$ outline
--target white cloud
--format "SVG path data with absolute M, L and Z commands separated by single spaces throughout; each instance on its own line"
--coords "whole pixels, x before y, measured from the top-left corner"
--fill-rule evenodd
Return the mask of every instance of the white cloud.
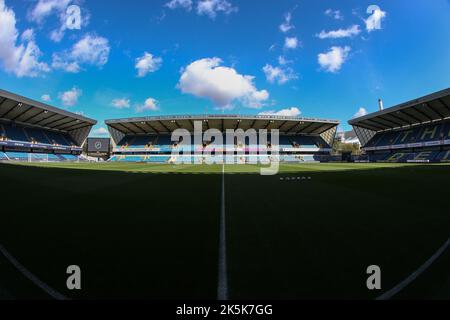
M 101 136 L 105 136 L 109 134 L 108 130 L 106 128 L 102 127 L 98 128 L 94 130 L 93 130 L 92 134 L 94 135 Z
M 82 94 L 82 91 L 79 89 L 75 87 L 73 87 L 73 88 L 67 91 L 59 93 L 58 97 L 60 99 L 64 106 L 73 106 L 77 104 L 79 98 Z
M 81 71 L 81 68 L 77 61 L 70 61 L 69 62 L 68 57 L 64 58 L 55 52 L 52 56 L 52 67 L 55 69 L 63 70 L 70 73 L 77 73 Z
M 165 6 L 173 10 L 173 9 L 182 8 L 188 11 L 191 11 L 192 9 L 193 4 L 192 0 L 171 0 L 171 1 L 166 3 Z
M 298 77 L 293 71 L 291 68 L 274 67 L 274 66 L 267 64 L 263 67 L 263 72 L 264 72 L 267 80 L 271 83 L 277 82 L 277 83 L 281 85 L 286 83 L 291 80 L 297 79 Z
M 45 94 L 41 96 L 41 100 L 46 102 L 50 102 L 51 100 L 51 96 L 49 94 Z
M 328 9 L 325 11 L 325 15 L 332 17 L 337 20 L 342 20 L 344 19 L 340 11 L 341 10 L 336 10 Z
M 93 35 L 86 35 L 74 45 L 72 49 L 71 55 L 74 60 L 84 63 L 92 65 L 101 66 L 105 65 L 108 61 L 110 49 L 108 40 L 105 38 Z
M 14 11 L 6 6 L 4 0 L 0 0 L 0 64 L 4 67 L 7 72 L 15 74 L 18 77 L 22 77 L 26 76 L 31 77 L 35 77 L 50 71 L 50 69 L 47 64 L 39 61 L 42 54 L 39 48 L 34 41 L 33 31 L 28 29 L 22 34 L 21 43 L 17 44 L 19 33 L 16 27 L 16 20 Z
M 386 12 L 382 11 L 380 8 L 376 8 L 369 17 L 365 20 L 366 26 L 367 31 L 370 32 L 380 29 L 381 29 L 381 22 L 386 16 Z
M 227 15 L 238 11 L 238 8 L 233 6 L 229 1 L 225 0 L 199 0 L 197 4 L 197 15 L 207 15 L 209 18 L 214 19 L 216 18 L 217 14 L 221 12 Z
M 63 38 L 65 34 L 65 29 L 63 28 L 59 28 L 61 29 L 56 29 L 50 32 L 50 39 L 55 42 L 60 42 Z
M 61 69 L 68 72 L 76 73 L 82 70 L 81 65 L 85 64 L 100 67 L 104 66 L 108 62 L 110 50 L 109 42 L 106 38 L 94 35 L 90 35 L 86 35 L 76 43 L 72 47 L 71 51 L 66 51 L 61 54 L 53 53 L 52 64 L 53 68 L 57 69 Z
M 345 29 L 341 29 L 329 31 L 327 32 L 323 30 L 322 30 L 319 34 L 315 35 L 321 39 L 333 38 L 334 39 L 339 38 L 352 37 L 358 35 L 361 31 L 359 25 L 353 25 Z
M 188 93 L 198 97 L 207 98 L 213 101 L 216 106 L 220 108 L 230 108 L 233 101 L 237 100 L 248 107 L 255 108 L 259 108 L 269 97 L 269 93 L 265 90 L 258 91 L 253 82 L 254 77 L 247 75 L 241 75 L 233 68 L 221 66 L 222 60 L 218 58 L 207 58 L 193 62 L 184 69 L 179 81 L 178 86 L 183 93 Z
M 367 110 L 364 108 L 362 107 L 354 114 L 353 118 L 358 118 L 364 116 L 368 114 Z
M 24 31 L 21 36 L 21 40 L 24 42 L 33 41 L 35 40 L 35 37 L 34 30 L 30 28 Z
M 296 117 L 302 114 L 299 108 L 295 107 L 290 107 L 292 108 L 288 108 L 277 111 L 267 111 L 259 113 L 259 115 L 274 115 L 278 116 L 295 117 Z
M 57 14 L 59 18 L 60 23 L 60 27 L 50 32 L 49 36 L 52 41 L 56 42 L 60 42 L 63 38 L 67 29 L 67 22 L 68 18 L 67 11 L 68 6 L 71 4 L 72 0 L 38 0 L 36 4 L 33 9 L 28 12 L 28 16 L 29 20 L 40 24 L 48 17 L 53 14 Z M 84 10 L 83 14 L 80 14 L 81 21 L 80 22 L 80 27 L 88 24 L 90 18 L 88 13 Z
M 40 23 L 46 18 L 52 14 L 56 12 L 63 12 L 67 7 L 72 0 L 38 0 L 36 5 L 29 13 L 29 17 L 32 21 Z
M 328 52 L 324 53 L 320 53 L 318 56 L 318 61 L 321 67 L 326 71 L 334 73 L 340 70 L 343 64 L 347 59 L 348 55 L 351 50 L 350 46 L 342 47 L 332 46 Z
M 136 59 L 136 61 L 135 68 L 136 68 L 138 72 L 137 76 L 140 77 L 144 77 L 149 73 L 157 71 L 161 66 L 163 61 L 162 58 L 154 56 L 151 54 L 145 51 L 144 55 Z
M 290 63 L 292 63 L 292 61 L 291 60 L 287 60 L 284 56 L 279 56 L 278 59 L 278 63 L 281 65 L 286 65 Z
M 289 31 L 295 27 L 291 24 L 292 15 L 289 11 L 288 13 L 286 13 L 284 17 L 284 21 L 279 27 L 280 31 L 284 33 L 288 32 Z
M 122 109 L 129 108 L 130 106 L 130 100 L 125 98 L 120 98 L 116 99 L 113 99 L 111 103 L 112 106 L 118 109 Z
M 298 39 L 295 37 L 286 37 L 285 39 L 285 43 L 284 45 L 285 49 L 296 49 L 298 46 Z
M 143 105 L 140 105 L 136 107 L 136 112 L 152 111 L 156 111 L 159 110 L 158 101 L 152 98 L 148 98 Z

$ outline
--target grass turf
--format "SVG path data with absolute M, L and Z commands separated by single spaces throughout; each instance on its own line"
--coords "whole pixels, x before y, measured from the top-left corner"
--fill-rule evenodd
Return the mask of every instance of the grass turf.
M 0 227 L 0 242 L 24 265 L 49 285 L 74 298 L 215 298 L 217 278 L 218 224 L 222 166 L 180 166 L 118 163 L 92 164 L 50 164 L 0 165 L 0 180 L 2 184 L 2 211 Z M 278 176 L 261 176 L 253 173 L 259 172 L 259 166 L 226 165 L 226 211 L 230 298 L 373 298 L 397 284 L 429 258 L 450 235 L 450 220 L 445 203 L 450 165 L 348 164 L 333 164 L 282 165 Z M 444 256 L 415 283 L 401 293 L 401 298 L 450 297 L 448 257 Z M 0 271 L 11 276 L 0 279 L 0 292 L 17 297 L 43 297 L 41 293 L 1 258 Z M 83 289 L 77 293 L 65 290 L 65 268 L 71 264 L 79 264 L 83 273 Z M 382 271 L 382 292 L 368 291 L 365 285 L 367 265 L 378 264 Z

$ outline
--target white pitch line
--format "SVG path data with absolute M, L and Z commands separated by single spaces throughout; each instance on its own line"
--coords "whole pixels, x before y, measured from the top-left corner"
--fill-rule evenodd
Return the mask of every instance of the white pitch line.
M 42 281 L 28 270 L 13 257 L 0 243 L 0 251 L 13 266 L 18 270 L 27 278 L 53 298 L 57 300 L 68 300 L 68 298 L 62 294 L 57 291 L 53 289 Z
M 226 247 L 226 227 L 225 204 L 225 168 L 223 163 L 222 170 L 222 181 L 221 204 L 220 220 L 219 241 L 219 248 L 218 271 L 218 279 L 217 294 L 218 300 L 228 300 L 228 287 L 227 270 Z
M 398 284 L 398 285 L 379 296 L 376 300 L 388 300 L 398 293 L 402 290 L 412 282 L 421 274 L 432 265 L 432 263 L 440 257 L 450 245 L 450 237 L 420 268 L 415 271 L 404 280 Z

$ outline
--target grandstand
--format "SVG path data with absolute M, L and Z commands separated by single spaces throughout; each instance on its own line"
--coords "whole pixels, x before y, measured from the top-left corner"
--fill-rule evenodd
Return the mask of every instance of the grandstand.
M 17 161 L 54 162 L 77 161 L 82 152 L 82 146 L 95 122 L 97 121 L 50 106 L 0 89 L 0 161 Z
M 384 162 L 450 162 L 450 88 L 444 90 L 380 111 L 350 120 L 348 124 L 352 125 L 362 145 L 364 155 L 356 158 L 357 161 Z
M 130 162 L 174 163 L 190 161 L 192 152 L 200 153 L 200 159 L 194 159 L 193 162 L 200 163 L 205 160 L 202 156 L 207 150 L 212 154 L 222 153 L 231 149 L 235 154 L 233 162 L 244 163 L 249 161 L 251 153 L 261 153 L 261 145 L 251 145 L 247 138 L 240 142 L 236 137 L 232 146 L 228 145 L 224 136 L 222 144 L 210 147 L 211 141 L 204 141 L 199 145 L 184 144 L 182 140 L 172 141 L 171 133 L 177 129 L 184 129 L 193 135 L 195 122 L 201 122 L 203 132 L 212 129 L 216 129 L 223 133 L 227 130 L 236 130 L 241 129 L 245 132 L 250 129 L 260 130 L 264 129 L 268 131 L 267 146 L 263 146 L 270 151 L 271 147 L 270 129 L 279 129 L 279 146 L 280 160 L 288 162 L 300 162 L 325 160 L 330 154 L 339 121 L 266 115 L 249 116 L 233 115 L 201 115 L 197 116 L 181 115 L 179 116 L 170 116 L 150 117 L 110 120 L 105 120 L 114 143 L 113 154 L 109 161 Z M 171 155 L 176 148 L 181 155 L 175 156 Z

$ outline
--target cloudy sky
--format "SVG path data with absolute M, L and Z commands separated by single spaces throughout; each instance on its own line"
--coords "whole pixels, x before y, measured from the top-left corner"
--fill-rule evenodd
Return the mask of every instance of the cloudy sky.
M 0 88 L 42 101 L 99 120 L 94 134 L 105 134 L 103 119 L 169 114 L 237 113 L 242 114 L 276 114 L 337 119 L 345 123 L 349 118 L 377 110 L 377 99 L 382 96 L 386 107 L 450 86 L 450 2 L 446 0 L 377 0 L 317 1 L 189 0 L 115 1 L 79 0 L 0 0 Z

